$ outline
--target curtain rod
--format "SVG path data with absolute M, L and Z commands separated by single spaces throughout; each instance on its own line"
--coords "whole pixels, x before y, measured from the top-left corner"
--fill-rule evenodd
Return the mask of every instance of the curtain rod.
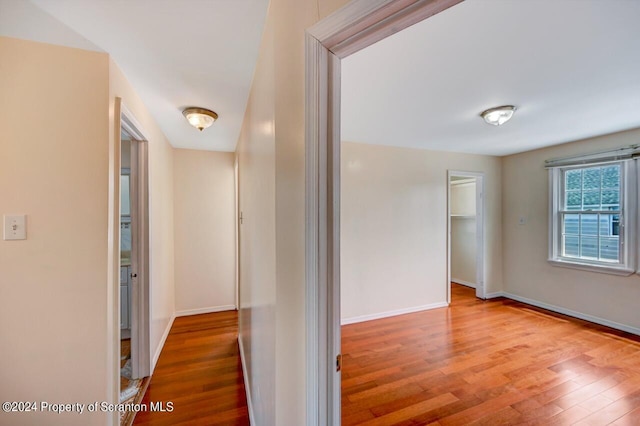
M 609 161 L 616 161 L 628 159 L 640 156 L 640 145 L 634 143 L 634 145 L 586 154 L 571 156 L 554 158 L 545 161 L 545 168 L 550 168 L 577 165 L 599 163 Z

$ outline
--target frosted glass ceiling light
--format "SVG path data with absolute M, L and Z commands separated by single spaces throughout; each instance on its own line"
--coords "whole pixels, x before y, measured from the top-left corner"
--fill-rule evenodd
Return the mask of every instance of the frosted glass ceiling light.
M 512 118 L 513 115 L 517 108 L 511 105 L 502 106 L 488 109 L 479 114 L 482 116 L 486 123 L 496 126 L 502 125 Z
M 211 126 L 218 117 L 218 114 L 213 111 L 207 109 L 195 107 L 186 108 L 183 112 L 183 114 L 190 124 L 201 131 Z

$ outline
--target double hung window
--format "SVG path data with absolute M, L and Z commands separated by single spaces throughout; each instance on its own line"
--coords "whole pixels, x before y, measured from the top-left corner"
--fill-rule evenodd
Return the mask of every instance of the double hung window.
M 587 165 L 551 168 L 551 204 L 550 261 L 560 265 L 626 275 L 632 273 L 632 261 L 627 242 L 630 230 L 628 214 L 631 208 L 628 187 L 630 169 L 635 161 L 630 160 Z

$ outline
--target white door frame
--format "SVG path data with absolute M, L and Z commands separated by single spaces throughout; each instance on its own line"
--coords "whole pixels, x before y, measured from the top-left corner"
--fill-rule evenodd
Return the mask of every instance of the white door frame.
M 150 334 L 150 314 L 149 303 L 150 299 L 149 248 L 149 194 L 148 139 L 144 130 L 120 98 L 116 98 L 116 111 L 119 111 L 119 125 L 116 139 L 121 147 L 120 130 L 124 129 L 133 139 L 131 145 L 131 183 L 132 241 L 134 235 L 137 242 L 137 249 L 132 251 L 131 304 L 131 342 L 132 378 L 139 378 L 148 377 L 151 373 Z M 120 303 L 119 294 L 115 305 L 119 316 Z M 118 198 L 121 193 L 118 187 Z M 118 371 L 120 361 L 118 356 Z
M 485 230 L 484 183 L 484 173 L 480 172 L 472 172 L 448 170 L 447 175 L 447 185 L 448 189 L 447 202 L 447 301 L 451 304 L 451 217 L 451 178 L 454 176 L 475 178 L 476 187 L 475 196 L 476 218 L 476 297 L 482 299 L 486 299 L 485 273 L 485 267 L 484 263 L 485 257 L 485 244 L 484 240 Z
M 305 154 L 306 186 L 305 192 L 306 334 L 306 382 L 307 426 L 340 425 L 340 385 L 341 377 L 336 363 L 340 352 L 340 251 L 339 247 L 340 231 L 339 219 L 340 205 L 340 60 L 382 39 L 453 6 L 463 0 L 353 0 L 342 8 L 319 22 L 307 30 L 305 44 L 305 139 L 306 143 Z

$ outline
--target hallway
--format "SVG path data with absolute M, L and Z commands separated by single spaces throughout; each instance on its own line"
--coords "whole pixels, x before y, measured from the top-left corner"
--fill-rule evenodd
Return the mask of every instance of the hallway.
M 236 310 L 216 313 L 196 315 L 176 318 L 161 354 L 150 384 L 142 402 L 148 407 L 151 402 L 155 403 L 162 402 L 165 409 L 169 408 L 166 403 L 173 402 L 173 412 L 139 412 L 134 420 L 134 425 L 167 425 L 190 424 L 223 425 L 249 425 L 249 419 L 242 370 L 237 342 L 238 326 L 238 314 Z

